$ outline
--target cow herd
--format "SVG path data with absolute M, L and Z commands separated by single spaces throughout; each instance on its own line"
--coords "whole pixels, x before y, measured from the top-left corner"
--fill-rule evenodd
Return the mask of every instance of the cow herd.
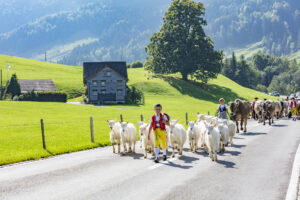
M 251 116 L 260 123 L 266 124 L 265 123 L 268 119 L 270 126 L 274 121 L 274 116 L 278 119 L 284 116 L 288 116 L 288 111 L 289 103 L 285 101 L 273 101 L 269 100 L 261 101 L 256 101 L 254 105 L 247 101 L 237 99 L 234 101 L 229 103 L 230 113 L 230 120 L 224 119 L 220 119 L 216 117 L 202 114 L 197 114 L 197 120 L 193 121 L 187 121 L 188 126 L 187 131 L 182 124 L 178 123 L 178 120 L 170 120 L 170 125 L 166 127 L 166 146 L 172 149 L 172 157 L 175 157 L 175 151 L 177 151 L 178 155 L 182 155 L 185 142 L 188 140 L 191 152 L 196 152 L 201 148 L 208 153 L 212 161 L 217 161 L 217 152 L 225 152 L 225 147 L 229 145 L 233 145 L 233 140 L 235 133 L 239 133 L 240 130 L 247 132 L 247 121 Z M 137 140 L 137 131 L 133 123 L 125 122 L 117 122 L 114 120 L 107 120 L 110 130 L 110 139 L 113 149 L 113 153 L 116 153 L 115 142 L 118 146 L 118 153 L 121 153 L 121 146 L 123 146 L 123 153 L 130 152 L 135 153 L 135 147 Z M 142 121 L 138 123 L 140 140 L 140 147 L 144 149 L 144 158 L 147 158 L 147 154 L 150 153 L 154 156 L 154 134 L 150 133 L 150 140 L 148 137 L 149 130 L 151 125 Z

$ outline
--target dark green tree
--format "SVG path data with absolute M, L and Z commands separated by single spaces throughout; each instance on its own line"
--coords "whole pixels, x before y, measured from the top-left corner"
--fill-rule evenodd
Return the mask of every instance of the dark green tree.
M 192 0 L 174 0 L 165 15 L 163 19 L 164 22 L 159 32 L 153 34 L 149 43 L 146 48 L 146 52 L 149 54 L 145 66 L 146 69 L 155 73 L 181 73 L 183 80 L 188 80 L 188 75 L 199 80 L 206 83 L 211 78 L 215 78 L 221 70 L 222 66 L 223 55 L 222 51 L 215 51 L 213 41 L 205 33 L 203 28 L 207 23 L 204 17 L 205 10 L 203 4 L 200 2 L 195 2 Z
M 5 94 L 10 94 L 13 96 L 11 97 L 18 96 L 21 94 L 21 90 L 20 85 L 18 82 L 17 75 L 15 74 L 14 73 L 11 77 L 11 78 L 7 85 L 6 89 Z
M 236 57 L 234 52 L 233 51 L 232 56 L 230 60 L 230 73 L 228 75 L 229 78 L 235 80 L 236 78 L 237 71 L 238 67 L 237 66 L 237 62 Z
M 250 68 L 245 59 L 243 55 L 241 55 L 239 62 L 237 64 L 236 77 L 236 81 L 240 84 L 244 86 L 248 86 L 249 88 L 250 82 L 250 77 L 251 79 L 250 72 Z

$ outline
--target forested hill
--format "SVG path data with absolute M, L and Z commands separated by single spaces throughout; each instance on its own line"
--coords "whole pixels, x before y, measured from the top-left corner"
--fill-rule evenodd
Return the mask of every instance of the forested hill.
M 126 60 L 130 62 L 137 60 L 144 60 L 146 56 L 144 48 L 154 32 L 158 31 L 162 23 L 162 17 L 170 4 L 171 0 L 132 0 L 128 1 L 120 0 L 72 0 L 68 1 L 52 0 L 14 0 L 10 1 L 0 0 L 0 54 L 19 56 L 40 60 L 44 59 L 44 52 L 47 52 L 48 61 L 74 65 L 81 65 L 82 61 L 109 60 Z M 203 0 L 206 10 L 206 18 L 208 22 L 206 29 L 207 34 L 211 36 L 215 43 L 216 48 L 223 49 L 229 53 L 233 50 L 242 49 L 241 52 L 251 53 L 259 51 L 276 55 L 290 55 L 300 50 L 300 1 L 292 0 L 244 0 Z
M 207 11 L 208 26 L 207 30 L 214 40 L 217 48 L 232 49 L 244 48 L 249 45 L 256 43 L 256 47 L 265 53 L 273 54 L 279 56 L 290 54 L 300 50 L 300 1 L 292 0 L 243 0 L 204 0 Z

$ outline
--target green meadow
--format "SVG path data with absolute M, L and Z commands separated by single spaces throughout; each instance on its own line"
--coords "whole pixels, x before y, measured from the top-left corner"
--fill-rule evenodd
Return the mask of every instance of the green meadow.
M 238 98 L 242 98 L 248 100 L 252 100 L 256 95 L 260 98 L 272 98 L 264 94 L 241 86 L 220 74 L 217 79 L 212 80 L 206 85 L 196 82 L 188 82 L 182 81 L 178 75 L 170 75 L 166 76 L 149 74 L 142 69 L 128 69 L 129 79 L 129 85 L 134 85 L 143 91 L 145 95 L 145 105 L 114 105 L 108 106 L 76 105 L 61 103 L 22 102 L 4 101 L 0 101 L 0 108 L 1 112 L 0 117 L 1 122 L 0 127 L 0 165 L 29 160 L 33 160 L 54 155 L 102 146 L 109 145 L 109 129 L 106 120 L 111 119 L 119 120 L 122 113 L 124 120 L 137 124 L 141 114 L 143 115 L 145 120 L 148 121 L 152 114 L 152 108 L 154 104 L 159 103 L 163 104 L 163 110 L 169 114 L 173 119 L 179 119 L 179 122 L 185 123 L 185 114 L 188 113 L 189 119 L 194 120 L 197 112 L 214 114 L 216 110 L 219 98 L 223 97 L 227 102 Z M 6 63 L 11 64 L 11 73 L 17 72 L 19 79 L 52 79 L 60 90 L 66 91 L 70 98 L 83 93 L 82 72 L 82 68 L 41 62 L 20 58 L 5 56 L 0 56 L 0 66 L 6 74 Z M 44 119 L 46 142 L 47 149 L 45 151 L 42 146 L 40 119 Z M 90 116 L 94 118 L 95 139 L 95 143 L 91 143 L 90 138 Z M 72 101 L 81 101 L 81 97 L 69 100 Z

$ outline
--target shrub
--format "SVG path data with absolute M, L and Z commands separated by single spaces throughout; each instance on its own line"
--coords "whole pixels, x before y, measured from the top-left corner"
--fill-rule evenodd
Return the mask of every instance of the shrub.
M 19 101 L 32 101 L 49 102 L 66 102 L 67 100 L 67 94 L 64 92 L 50 91 L 40 92 L 36 92 L 32 90 L 33 91 L 29 91 L 29 92 L 19 96 Z
M 18 96 L 14 96 L 13 99 L 13 101 L 18 101 L 19 99 L 19 97 Z
M 12 97 L 16 96 L 17 94 L 17 96 L 21 94 L 21 90 L 20 85 L 18 82 L 17 75 L 15 74 L 14 73 L 11 77 L 10 81 L 8 83 L 5 91 L 5 95 L 7 94 L 11 94 Z
M 127 64 L 127 68 L 142 68 L 143 67 L 143 63 L 139 61 L 136 61 L 130 64 Z
M 133 86 L 130 89 L 128 86 L 127 91 L 126 100 L 126 104 L 144 104 L 144 95 L 142 91 Z
M 35 91 L 33 90 L 32 90 L 28 92 L 19 96 L 19 101 L 37 101 L 37 95 Z
M 66 102 L 67 100 L 67 94 L 64 92 L 48 91 L 44 91 L 46 92 L 38 92 L 37 95 L 37 100 L 43 102 Z
M 88 104 L 88 100 L 89 101 L 87 96 L 84 96 L 83 98 L 83 102 L 87 104 Z

